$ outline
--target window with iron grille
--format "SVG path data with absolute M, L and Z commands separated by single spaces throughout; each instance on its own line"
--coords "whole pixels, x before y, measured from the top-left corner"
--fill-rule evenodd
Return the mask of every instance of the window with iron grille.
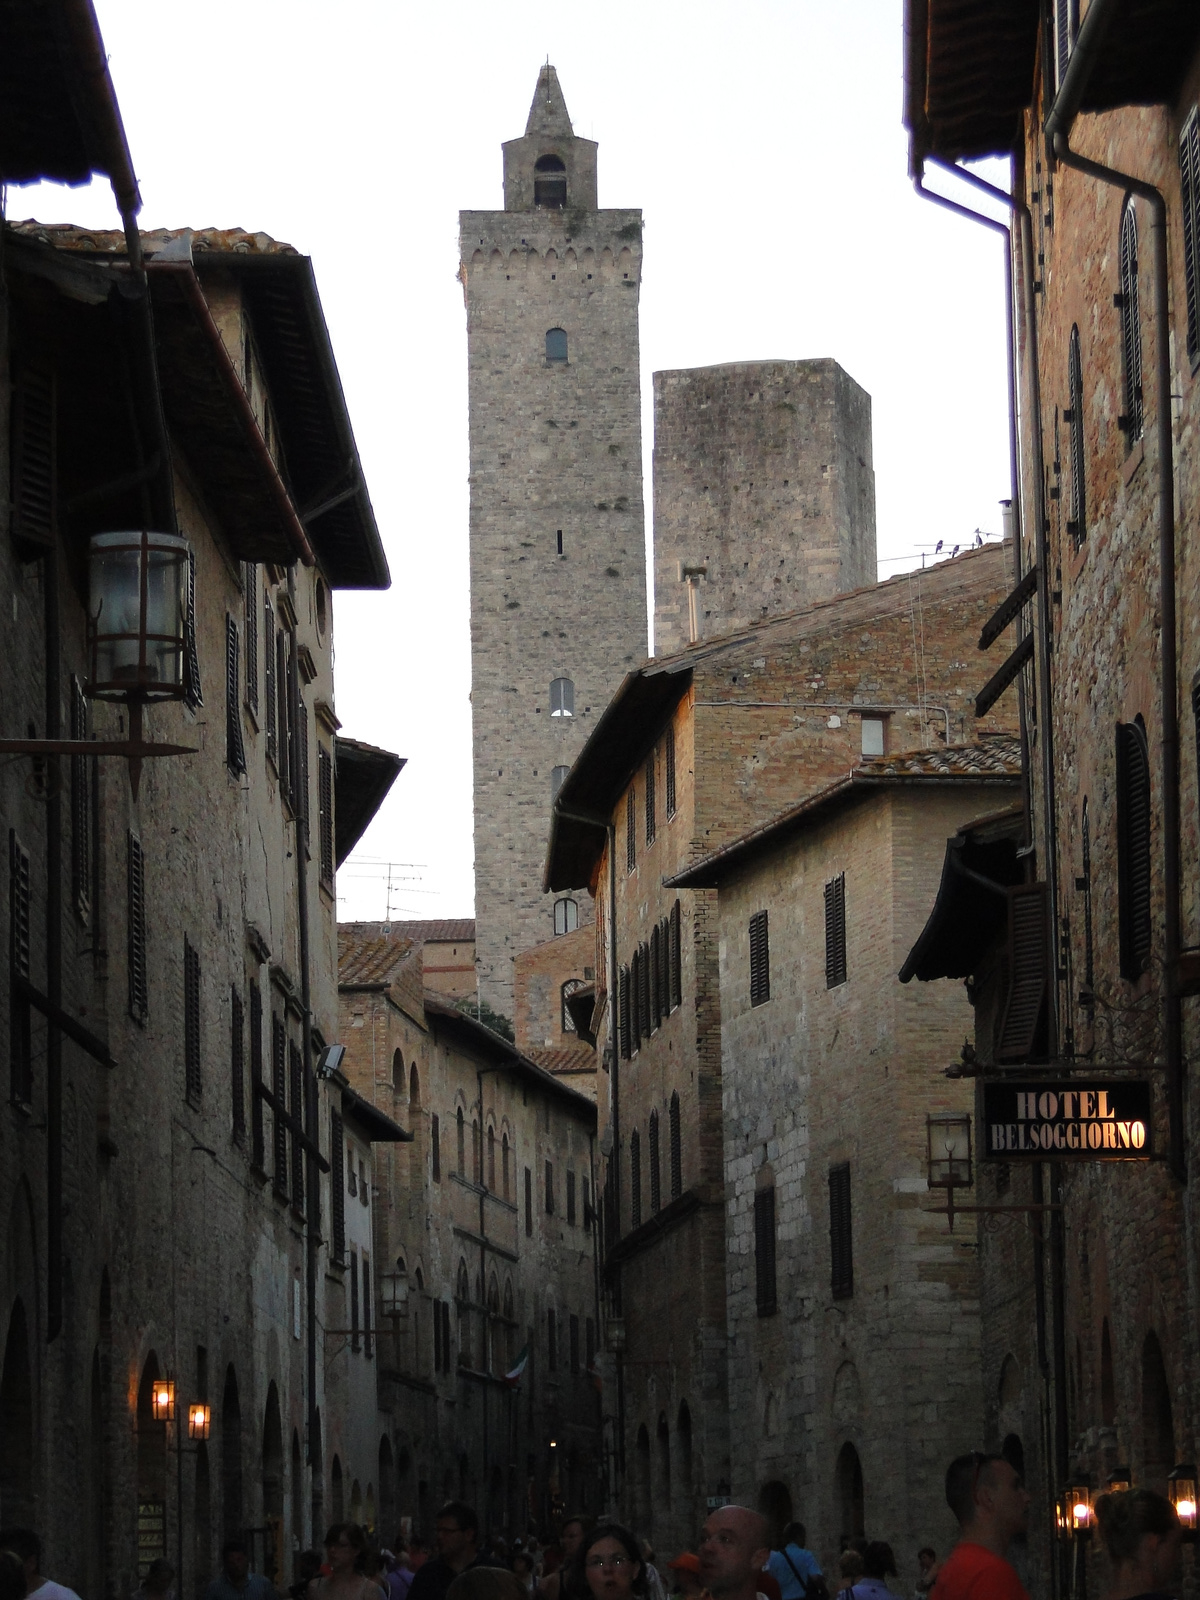
M 1130 444 L 1143 436 L 1144 410 L 1142 379 L 1142 347 L 1139 292 L 1137 220 L 1133 196 L 1127 199 L 1122 213 L 1119 238 L 1120 291 L 1118 297 L 1122 334 L 1124 413 L 1118 420 Z
M 847 981 L 845 878 L 844 872 L 826 883 L 824 889 L 825 923 L 825 971 L 827 988 L 835 987 Z
M 257 720 L 259 710 L 259 673 L 258 650 L 259 620 L 259 587 L 257 562 L 243 562 L 245 650 L 246 667 L 245 676 L 245 703 Z
M 553 1215 L 555 1210 L 554 1197 L 554 1186 L 553 1163 L 548 1160 L 545 1164 L 545 1210 L 547 1215 Z
M 676 814 L 677 807 L 676 792 L 676 765 L 675 732 L 673 724 L 667 727 L 665 735 L 664 748 L 665 782 L 665 808 L 668 821 Z
M 578 1375 L 580 1371 L 580 1332 L 578 1315 L 572 1313 L 569 1318 L 569 1355 L 570 1371 L 572 1375 Z
M 847 1298 L 853 1295 L 853 1267 L 850 1163 L 842 1163 L 831 1168 L 829 1174 L 830 1228 L 831 1256 L 831 1289 L 834 1298 Z
M 676 900 L 670 914 L 670 993 L 672 1010 L 682 1003 L 681 938 L 681 908 L 679 900 Z
M 10 1095 L 14 1104 L 28 1108 L 32 1101 L 32 1026 L 30 1001 L 21 984 L 29 979 L 31 967 L 31 888 L 30 859 L 14 832 L 10 829 L 10 871 L 9 894 L 10 921 Z
M 334 880 L 334 859 L 333 764 L 332 754 L 323 746 L 319 746 L 318 753 L 319 850 L 321 883 L 332 891 Z
M 189 549 L 186 588 L 186 612 L 184 622 L 184 658 L 183 663 L 184 685 L 184 702 L 190 709 L 197 709 L 203 705 L 203 699 L 197 645 L 195 607 L 195 586 L 196 560 L 194 550 Z
M 264 692 L 266 719 L 267 754 L 278 772 L 279 756 L 278 725 L 278 698 L 276 684 L 277 651 L 273 609 L 269 597 L 264 594 L 263 629 Z
M 290 1107 L 292 1123 L 291 1152 L 292 1172 L 292 1203 L 298 1213 L 303 1213 L 305 1202 L 305 1186 L 303 1136 L 302 1132 L 305 1112 L 305 1081 L 303 1055 L 295 1042 L 289 1042 Z
M 770 999 L 768 912 L 764 910 L 752 915 L 749 925 L 750 971 L 750 998 L 752 1006 L 758 1006 Z
M 547 1333 L 548 1367 L 549 1372 L 556 1372 L 558 1361 L 558 1332 L 556 1311 L 550 1307 L 547 1311 Z
M 70 762 L 71 802 L 71 885 L 73 901 L 77 915 L 86 924 L 90 911 L 93 870 L 93 822 L 92 789 L 95 762 L 86 756 L 74 755 Z M 70 726 L 72 740 L 85 740 L 88 736 L 88 710 L 87 701 L 78 678 L 72 676 L 70 696 Z
M 658 1111 L 653 1111 L 650 1116 L 648 1149 L 649 1165 L 649 1188 L 650 1208 L 652 1213 L 657 1213 L 661 1208 L 660 1148 Z
M 26 370 L 13 383 L 11 425 L 11 533 L 22 559 L 33 559 L 53 545 L 57 518 L 56 399 L 54 375 L 46 371 Z
M 185 937 L 184 944 L 184 1057 L 186 1098 L 194 1106 L 199 1106 L 202 1096 L 201 1020 L 201 977 L 199 953 Z
M 627 795 L 626 810 L 626 865 L 627 873 L 631 873 L 635 870 L 637 860 L 636 837 L 636 798 L 633 785 L 631 785 Z
M 525 1166 L 524 1171 L 525 1228 L 526 1237 L 532 1237 L 533 1231 L 533 1207 L 532 1174 L 531 1168 Z
M 284 1023 L 277 1015 L 272 1015 L 272 1086 L 275 1102 L 273 1119 L 274 1133 L 274 1186 L 277 1193 L 284 1197 L 288 1196 L 288 1131 L 285 1110 L 287 1099 L 287 1041 Z
M 1068 386 L 1069 404 L 1064 414 L 1069 430 L 1068 440 L 1070 473 L 1067 528 L 1077 549 L 1086 537 L 1087 525 L 1086 486 L 1086 444 L 1084 424 L 1084 404 L 1079 332 L 1073 325 L 1070 336 L 1068 355 Z
M 761 1318 L 777 1312 L 775 1190 L 772 1185 L 756 1191 L 754 1199 L 754 1234 L 756 1299 L 757 1313 Z
M 344 1262 L 346 1250 L 345 1217 L 345 1143 L 344 1124 L 341 1115 L 336 1111 L 331 1113 L 330 1158 L 330 1188 L 332 1235 L 332 1253 L 334 1261 L 340 1264 Z
M 431 1154 L 432 1176 L 433 1181 L 440 1182 L 440 1120 L 438 1114 L 432 1114 L 431 1119 Z
M 672 1200 L 678 1198 L 682 1192 L 682 1172 L 680 1102 L 678 1092 L 673 1092 L 669 1104 L 669 1146 L 670 1168 L 670 1192 Z
M 655 753 L 652 751 L 646 760 L 644 770 L 644 804 L 645 842 L 647 846 L 653 845 L 656 835 Z
M 621 1057 L 627 1060 L 631 1058 L 632 1052 L 631 981 L 629 966 L 622 966 L 619 971 L 618 979 L 619 999 L 619 1044 Z
M 1195 107 L 1186 120 L 1180 134 L 1181 202 L 1181 215 L 1184 256 L 1188 356 L 1194 358 L 1200 348 L 1200 117 Z
M 237 624 L 232 615 L 226 615 L 226 764 L 232 774 L 239 775 L 247 771 L 241 724 L 241 699 L 239 689 L 239 663 L 240 651 Z
M 140 840 L 131 830 L 127 835 L 127 932 L 128 1008 L 130 1016 L 140 1024 L 144 1024 L 148 1015 L 148 985 L 147 938 L 144 855 Z
M 357 1252 L 352 1249 L 350 1253 L 351 1349 L 354 1353 L 361 1349 L 360 1334 L 359 1261 Z
M 244 1009 L 242 999 L 236 988 L 231 986 L 230 1080 L 231 1096 L 232 1132 L 234 1139 L 240 1143 L 244 1139 L 246 1125 L 245 1108 L 244 1055 Z
M 263 1083 L 263 1016 L 261 992 L 257 983 L 250 986 L 250 1046 L 252 1165 L 260 1171 L 265 1171 L 264 1103 L 260 1090 Z
M 1140 715 L 1133 723 L 1117 725 L 1116 775 L 1117 779 L 1118 895 L 1121 977 L 1135 982 L 1150 966 L 1152 937 L 1151 906 L 1152 878 L 1151 855 L 1151 796 L 1149 754 L 1144 724 Z
M 566 1220 L 569 1225 L 574 1225 L 576 1221 L 576 1174 L 569 1169 L 566 1175 Z
M 639 1131 L 633 1130 L 630 1139 L 631 1224 L 635 1229 L 642 1222 L 642 1185 L 641 1162 L 641 1143 Z

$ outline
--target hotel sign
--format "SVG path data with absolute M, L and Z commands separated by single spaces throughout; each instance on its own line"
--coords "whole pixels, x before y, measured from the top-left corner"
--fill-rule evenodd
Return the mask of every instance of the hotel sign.
M 1151 1090 L 1147 1079 L 1099 1082 L 984 1082 L 983 1087 L 983 1157 L 1007 1161 L 1015 1159 L 1054 1160 L 1145 1160 L 1151 1157 Z

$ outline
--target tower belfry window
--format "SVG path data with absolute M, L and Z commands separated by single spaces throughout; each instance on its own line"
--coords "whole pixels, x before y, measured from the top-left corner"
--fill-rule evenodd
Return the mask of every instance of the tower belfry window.
M 539 158 L 534 165 L 534 204 L 538 207 L 562 209 L 566 206 L 566 171 L 564 162 L 557 155 L 549 154 Z
M 547 364 L 567 364 L 568 356 L 567 334 L 564 329 L 558 328 L 552 328 L 545 333 L 545 352 Z

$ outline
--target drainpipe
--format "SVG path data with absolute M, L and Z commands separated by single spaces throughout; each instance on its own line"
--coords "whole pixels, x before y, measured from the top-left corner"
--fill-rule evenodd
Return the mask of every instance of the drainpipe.
M 1083 157 L 1071 149 L 1068 139 L 1089 78 L 1118 5 L 1116 0 L 1093 0 L 1082 24 L 1060 89 L 1045 121 L 1045 138 L 1057 161 L 1107 185 L 1142 198 L 1150 208 L 1154 264 L 1154 306 L 1158 466 L 1161 662 L 1161 751 L 1163 788 L 1164 966 L 1164 1042 L 1169 1123 L 1169 1167 L 1180 1184 L 1187 1182 L 1183 1127 L 1182 1007 L 1177 982 L 1181 946 L 1179 744 L 1173 447 L 1171 413 L 1169 284 L 1165 198 L 1157 188 L 1139 178 Z
M 1030 390 L 1030 439 L 1033 455 L 1031 475 L 1035 542 L 1039 571 L 1037 649 L 1038 731 L 1043 791 L 1043 824 L 1045 844 L 1045 877 L 1049 902 L 1051 968 L 1057 973 L 1059 927 L 1056 810 L 1050 663 L 1051 624 L 1048 534 L 1041 415 L 1040 372 L 1038 367 L 1032 218 L 1027 204 L 1014 192 L 1005 192 L 962 167 L 932 157 L 934 162 L 1015 213 L 1021 230 L 1020 254 Z M 912 179 L 918 193 L 950 210 L 1006 235 L 1009 410 L 1009 443 L 1014 511 L 1019 503 L 1019 481 L 1016 469 L 1017 445 L 1017 369 L 1015 337 L 1013 243 L 1011 226 L 924 188 L 922 170 Z M 1058 980 L 1049 985 L 1050 1054 L 1056 1053 L 1059 1030 Z M 1020 541 L 1018 536 L 1017 574 L 1020 578 Z

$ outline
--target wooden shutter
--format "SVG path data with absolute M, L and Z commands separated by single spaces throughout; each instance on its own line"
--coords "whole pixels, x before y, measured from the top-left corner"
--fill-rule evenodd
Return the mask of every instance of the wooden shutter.
M 825 965 L 827 989 L 845 982 L 847 978 L 845 890 L 845 877 L 844 873 L 826 883 L 824 891 L 826 960 Z
M 264 1170 L 265 1162 L 264 1117 L 264 1102 L 260 1091 L 263 1085 L 262 997 L 259 987 L 255 982 L 250 989 L 250 1046 L 252 1165 L 260 1171 Z
M 266 719 L 267 753 L 278 772 L 278 707 L 276 687 L 276 666 L 277 660 L 274 615 L 269 597 L 264 594 L 263 629 L 264 638 L 263 653 L 265 681 L 264 686 Z
M 1117 724 L 1116 772 L 1117 778 L 1118 888 L 1121 977 L 1135 982 L 1151 965 L 1151 800 L 1149 754 L 1144 726 L 1140 718 L 1131 724 Z
M 432 1114 L 431 1119 L 431 1153 L 432 1175 L 433 1181 L 440 1181 L 440 1120 L 438 1114 Z
M 760 1317 L 774 1314 L 777 1310 L 775 1198 L 775 1187 L 757 1190 L 754 1199 L 754 1232 L 756 1297 L 757 1313 Z
M 768 913 L 764 910 L 752 915 L 749 925 L 750 967 L 750 998 L 752 1007 L 770 1000 Z
M 57 472 L 56 453 L 56 395 L 54 375 L 48 372 L 26 371 L 14 381 L 12 396 L 12 536 L 20 557 L 28 561 L 37 558 L 52 546 L 55 537 Z
M 1180 134 L 1181 214 L 1184 255 L 1188 355 L 1193 358 L 1200 347 L 1200 115 L 1193 109 Z
M 331 753 L 319 745 L 318 756 L 319 850 L 320 874 L 322 883 L 332 889 L 334 881 L 333 759 Z
M 829 1178 L 831 1263 L 831 1289 L 834 1298 L 847 1298 L 853 1294 L 853 1271 L 850 1163 L 842 1163 L 830 1169 Z
M 335 1262 L 342 1263 L 345 1257 L 345 1140 L 343 1119 L 337 1111 L 331 1113 L 330 1180 L 332 1236 L 332 1255 Z
M 290 1107 L 292 1123 L 291 1135 L 292 1177 L 292 1202 L 297 1211 L 303 1213 L 305 1201 L 305 1184 L 302 1131 L 304 1112 L 305 1089 L 303 1056 L 295 1042 L 289 1042 Z
M 627 872 L 631 873 L 635 870 L 637 858 L 636 843 L 636 798 L 632 783 L 627 795 L 626 812 L 626 864 Z
M 245 696 L 246 704 L 256 719 L 259 711 L 259 587 L 257 562 L 244 562 L 243 566 L 246 670 L 245 675 Z
M 640 1132 L 634 1129 L 630 1138 L 631 1225 L 635 1228 L 641 1225 L 642 1218 L 641 1151 Z
M 639 946 L 639 983 L 638 987 L 639 1001 L 639 1019 L 642 1038 L 648 1040 L 653 1031 L 652 1016 L 651 975 L 650 947 L 644 943 Z
M 184 1056 L 186 1097 L 193 1106 L 199 1106 L 202 1096 L 202 1064 L 200 1022 L 201 1000 L 201 977 L 199 953 L 185 937 L 184 944 Z
M 226 621 L 226 763 L 231 773 L 239 775 L 247 771 L 241 724 L 241 701 L 239 689 L 239 661 L 240 651 L 237 625 L 234 616 L 227 614 Z
M 244 1034 L 244 1006 L 236 987 L 231 987 L 230 1083 L 231 1092 L 232 1130 L 234 1139 L 241 1143 L 245 1133 Z
M 1047 887 L 1043 882 L 1010 888 L 1008 892 L 1008 947 L 1007 954 L 1008 988 L 995 1057 L 1000 1062 L 1026 1060 L 1036 1052 L 1044 1034 L 1043 1022 L 1050 978 L 1050 952 Z
M 670 1192 L 673 1200 L 682 1194 L 682 1173 L 680 1103 L 678 1092 L 673 1092 L 669 1105 Z
M 275 635 L 275 679 L 277 704 L 278 758 L 277 767 L 282 793 L 290 805 L 292 801 L 292 789 L 294 774 L 294 752 L 291 722 L 291 706 L 289 697 L 291 670 L 290 636 L 286 628 L 278 628 Z
M 532 1185 L 532 1173 L 531 1168 L 525 1166 L 524 1171 L 525 1228 L 526 1237 L 532 1237 L 533 1231 L 533 1208 Z
M 644 771 L 645 781 L 644 813 L 645 817 L 645 840 L 647 847 L 654 843 L 656 835 L 655 756 L 653 750 L 646 760 Z
M 619 1044 L 621 1057 L 627 1060 L 631 1058 L 632 1046 L 631 978 L 629 966 L 622 966 L 619 972 L 618 982 L 619 986 L 618 1004 L 619 1020 Z
M 285 1026 L 278 1016 L 272 1015 L 272 1087 L 275 1101 L 273 1121 L 274 1131 L 274 1185 L 276 1192 L 285 1197 L 288 1193 L 288 1133 L 285 1109 L 287 1100 L 287 1042 Z
M 671 1004 L 673 1009 L 681 1005 L 682 998 L 681 945 L 681 905 L 677 898 L 672 908 L 670 915 L 670 984 Z
M 31 1006 L 20 980 L 28 980 L 31 968 L 31 889 L 30 858 L 18 840 L 14 830 L 10 830 L 10 881 L 9 885 L 10 929 L 10 1092 L 14 1104 L 28 1107 L 32 1101 L 32 1027 Z
M 677 808 L 676 787 L 675 737 L 674 725 L 669 725 L 666 731 L 665 740 L 665 797 L 666 815 L 669 821 L 675 814 Z
M 196 562 L 194 550 L 189 549 L 187 577 L 186 610 L 184 633 L 184 701 L 192 710 L 203 706 L 203 697 L 198 655 L 195 606 L 195 586 Z
M 1131 442 L 1142 436 L 1144 422 L 1137 227 L 1136 211 L 1131 198 L 1125 204 L 1121 220 L 1119 242 L 1120 309 L 1124 368 L 1125 428 L 1127 440 Z
M 661 1207 L 660 1143 L 659 1132 L 659 1119 L 657 1111 L 652 1111 L 649 1121 L 649 1193 L 651 1213 L 657 1213 Z
M 663 1010 L 662 1000 L 659 983 L 660 971 L 660 939 L 659 930 L 657 924 L 652 931 L 647 953 L 648 1020 L 651 1032 L 655 1031 L 660 1024 Z
M 76 912 L 83 921 L 87 921 L 90 909 L 93 866 L 92 846 L 93 842 L 92 782 L 94 764 L 87 756 L 75 755 L 70 762 L 71 802 L 71 889 Z M 70 690 L 70 727 L 72 740 L 85 740 L 88 732 L 88 712 L 87 701 L 78 678 L 72 676 Z
M 146 914 L 144 856 L 140 840 L 131 830 L 127 835 L 127 933 L 128 1007 L 130 1015 L 137 1022 L 144 1023 L 148 1015 L 147 931 Z

